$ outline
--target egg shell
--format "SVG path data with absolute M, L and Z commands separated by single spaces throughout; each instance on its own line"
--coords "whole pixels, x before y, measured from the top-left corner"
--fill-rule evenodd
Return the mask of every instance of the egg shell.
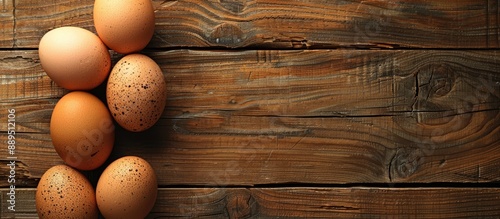
M 46 73 L 57 85 L 70 90 L 90 90 L 101 84 L 107 77 L 111 68 L 111 61 L 109 52 L 107 48 L 97 35 L 85 29 L 77 27 L 73 27 L 68 26 L 54 29 L 46 33 L 42 38 L 39 44 L 39 56 L 42 67 Z
M 160 68 L 156 62 L 147 56 L 140 54 L 131 54 L 124 57 L 118 61 L 111 71 L 108 81 L 106 95 L 108 106 L 113 117 L 118 124 L 129 131 L 138 132 L 147 130 L 155 124 L 160 118 L 166 104 L 167 95 L 166 91 L 167 87 L 166 81 Z
M 96 97 L 89 93 L 81 91 L 75 91 L 67 94 L 60 99 L 56 105 L 53 111 L 50 123 L 50 134 L 55 150 L 66 163 L 71 166 L 81 170 L 90 170 L 95 169 L 102 165 L 109 156 L 112 150 L 115 138 L 115 132 L 112 118 L 106 106 Z
M 137 52 L 145 48 L 151 39 L 154 33 L 155 23 L 155 18 L 154 9 L 151 0 L 96 0 L 94 4 L 93 17 L 96 30 L 99 36 L 108 47 L 119 53 L 126 54 Z
M 47 170 L 42 176 L 38 184 L 36 194 L 35 200 L 38 216 L 43 219 L 48 218 L 60 219 L 61 218 L 98 218 L 98 210 L 95 195 L 95 191 L 91 184 L 85 176 L 76 170 L 66 165 L 57 165 Z
M 96 189 L 96 198 L 98 207 L 101 213 L 106 219 L 120 218 L 144 218 L 152 209 L 156 201 L 158 191 L 157 178 L 153 168 L 146 160 L 136 156 L 125 156 L 114 161 L 104 170 L 99 179 Z

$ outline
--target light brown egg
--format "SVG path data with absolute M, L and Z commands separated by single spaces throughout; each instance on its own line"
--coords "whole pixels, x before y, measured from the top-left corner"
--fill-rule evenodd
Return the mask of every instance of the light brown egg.
M 107 77 L 111 68 L 111 64 L 110 55 L 107 48 L 103 43 L 98 36 L 88 30 L 77 27 L 60 27 L 47 32 L 42 38 L 39 45 L 39 56 L 42 67 L 47 74 L 57 85 L 70 90 L 90 90 L 101 84 Z
M 155 18 L 154 9 L 151 0 L 96 0 L 94 4 L 93 17 L 96 30 L 99 36 L 108 47 L 119 53 L 126 54 L 137 52 L 145 48 L 151 39 L 154 33 L 155 23 Z
M 167 87 L 165 79 L 159 66 L 150 58 L 141 54 L 131 54 L 124 57 L 116 63 L 111 72 L 108 81 L 106 94 L 108 106 L 113 117 L 120 126 L 130 131 L 139 132 L 150 128 L 158 121 L 165 107 L 167 95 L 166 92 Z
M 111 163 L 103 172 L 99 179 L 96 189 L 96 198 L 98 207 L 101 213 L 106 219 L 120 218 L 144 218 L 152 209 L 156 201 L 157 195 L 157 178 L 154 170 L 148 162 L 140 157 L 132 156 L 127 156 L 118 159 Z
M 105 105 L 96 97 L 89 93 L 81 91 L 75 91 L 69 93 L 62 97 L 56 105 L 53 111 L 50 123 L 50 134 L 55 150 L 66 163 L 71 166 L 81 170 L 92 170 L 102 165 L 109 156 L 112 150 L 115 138 L 114 127 L 111 115 Z
M 48 218 L 60 219 L 61 218 L 98 218 L 98 210 L 95 197 L 95 190 L 85 176 L 76 170 L 66 165 L 57 165 L 47 170 L 42 176 L 38 184 L 35 199 L 38 216 L 43 219 Z

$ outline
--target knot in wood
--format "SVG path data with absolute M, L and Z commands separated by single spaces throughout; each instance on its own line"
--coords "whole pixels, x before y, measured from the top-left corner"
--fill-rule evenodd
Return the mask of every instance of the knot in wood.
M 210 42 L 216 45 L 227 47 L 236 47 L 243 42 L 243 36 L 244 34 L 242 30 L 237 26 L 231 24 L 223 23 L 214 28 L 214 29 L 210 36 Z
M 452 91 L 455 85 L 456 79 L 456 75 L 449 64 L 429 64 L 421 68 L 415 73 L 414 92 L 414 101 L 412 107 L 412 111 L 417 113 L 426 112 L 436 112 L 453 110 L 452 106 L 448 105 L 446 99 L 442 99 Z M 420 118 L 421 114 L 417 122 L 422 123 L 425 118 Z
M 410 176 L 415 173 L 418 169 L 421 163 L 423 163 L 424 157 L 424 153 L 419 149 L 407 148 L 403 148 L 397 150 L 395 155 L 391 162 L 390 178 L 393 180 L 399 178 L 406 178 Z
M 241 190 L 236 190 L 227 195 L 227 203 L 226 208 L 229 218 L 246 218 L 250 217 L 254 212 L 256 210 L 251 208 L 255 205 L 255 201 L 249 190 L 245 189 Z
M 451 91 L 455 84 L 455 76 L 454 72 L 450 66 L 446 64 L 432 64 L 424 66 L 417 71 L 416 75 L 415 92 L 415 96 L 420 99 L 428 100 L 431 98 L 441 97 L 447 95 Z

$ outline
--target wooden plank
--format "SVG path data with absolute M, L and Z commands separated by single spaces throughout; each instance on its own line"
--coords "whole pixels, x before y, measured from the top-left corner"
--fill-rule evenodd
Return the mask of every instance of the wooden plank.
M 117 128 L 117 142 L 110 161 L 124 155 L 138 155 L 147 158 L 158 172 L 160 185 L 245 185 L 287 183 L 326 183 L 455 182 L 491 182 L 500 180 L 500 126 L 500 73 L 499 55 L 494 51 L 347 51 L 340 50 L 274 51 L 203 51 L 181 50 L 176 51 L 148 53 L 163 69 L 169 85 L 167 107 L 161 119 L 155 127 L 145 133 L 129 133 Z M 7 109 L 16 108 L 17 145 L 19 182 L 27 186 L 34 186 L 43 172 L 61 161 L 53 149 L 48 131 L 51 112 L 58 99 L 66 92 L 52 83 L 42 70 L 37 60 L 36 51 L 0 51 L 0 87 L 1 93 L 0 118 L 7 119 Z M 0 165 L 0 176 L 7 176 L 7 165 Z M 104 92 L 101 86 L 93 92 L 102 98 Z M 0 147 L 0 154 L 6 154 L 7 147 Z M 6 131 L 6 123 L 0 123 L 0 130 Z M 0 179 L 0 186 L 6 186 L 6 180 Z M 1 134 L 0 141 L 5 142 L 6 136 Z
M 481 111 L 497 109 L 500 105 L 497 101 L 500 95 L 496 89 L 499 85 L 498 80 L 499 63 L 498 51 L 444 51 L 440 50 L 418 51 L 317 50 L 287 51 L 280 50 L 218 51 L 174 50 L 176 51 L 146 53 L 158 62 L 162 68 L 169 83 L 169 106 L 165 114 L 169 117 L 197 115 L 209 109 L 235 113 L 239 115 L 296 116 L 310 117 L 331 116 L 367 116 L 394 115 L 398 113 L 420 113 L 425 112 L 448 113 L 444 115 L 462 114 L 467 111 Z M 0 97 L 8 102 L 18 102 L 59 98 L 67 92 L 54 84 L 46 75 L 40 65 L 37 51 L 0 51 L 1 87 Z M 192 108 L 187 115 L 180 108 Z M 95 93 L 102 92 L 102 85 Z M 113 54 L 115 61 L 119 56 Z M 421 120 L 429 118 L 417 117 Z
M 500 6 L 497 1 L 487 1 L 465 0 L 451 2 L 446 0 L 385 1 L 377 0 L 351 0 L 316 1 L 298 0 L 294 1 L 280 0 L 270 0 L 248 1 L 243 0 L 221 1 L 210 1 L 186 0 L 172 1 L 154 0 L 157 28 L 149 48 L 205 47 L 242 48 L 336 48 L 340 47 L 383 48 L 405 47 L 420 48 L 499 48 L 499 22 L 498 15 Z M 54 1 L 16 0 L 16 19 L 14 47 L 27 48 L 36 48 L 41 37 L 49 30 L 57 27 L 70 25 L 78 26 L 94 31 L 92 16 L 92 8 L 93 0 L 60 0 Z M 0 35 L 0 42 L 11 41 L 10 35 Z M 2 44 L 2 48 L 11 48 L 12 43 Z
M 182 189 L 170 188 L 160 188 L 156 204 L 147 218 L 176 218 L 180 217 L 193 218 L 333 218 L 381 218 L 393 217 L 416 218 L 496 218 L 500 216 L 500 189 L 496 188 L 371 188 L 364 187 L 348 188 L 308 188 L 293 187 L 289 188 L 189 188 Z M 2 197 L 0 218 L 37 218 L 34 202 L 35 189 L 17 189 L 16 194 L 16 213 L 5 211 L 7 206 L 6 197 L 7 189 L 0 189 Z
M 13 0 L 2 0 L 0 3 L 0 48 L 9 48 L 13 47 L 14 44 L 15 34 L 14 30 L 15 26 L 14 11 Z
M 59 98 L 67 92 L 66 92 L 55 84 L 46 74 L 41 66 L 37 51 L 33 50 L 12 50 L 10 51 L 0 51 L 0 68 L 2 71 L 0 79 L 0 98 L 3 102 L 1 103 L 25 100 L 33 101 L 46 99 Z
M 35 200 L 36 188 L 16 188 L 15 193 L 15 213 L 7 208 L 10 206 L 9 200 L 11 195 L 6 194 L 11 193 L 10 189 L 2 188 L 0 191 L 0 201 L 1 199 L 0 208 L 1 206 L 0 213 L 0 218 L 21 218 L 25 219 L 32 218 L 38 218 L 36 211 Z
M 46 32 L 57 27 L 68 26 L 78 26 L 93 31 L 95 34 L 95 29 L 93 25 L 92 15 L 93 9 L 93 0 L 86 0 L 82 1 L 76 0 L 40 1 L 35 0 L 15 0 L 15 17 L 16 23 L 15 32 L 16 32 L 14 48 L 38 48 L 39 41 Z

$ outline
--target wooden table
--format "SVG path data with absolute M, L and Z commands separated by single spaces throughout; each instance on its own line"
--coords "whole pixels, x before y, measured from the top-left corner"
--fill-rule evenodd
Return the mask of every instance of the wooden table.
M 204 0 L 154 1 L 157 27 L 153 39 L 144 52 L 160 64 L 168 83 L 167 106 L 160 121 L 151 129 L 142 133 L 130 133 L 118 128 L 116 144 L 108 162 L 125 155 L 139 155 L 151 163 L 159 178 L 159 197 L 149 217 L 240 218 L 437 218 L 447 217 L 468 218 L 500 218 L 500 2 L 492 0 L 395 0 Z M 92 19 L 93 0 L 2 0 L 0 6 L 0 164 L 1 218 L 37 218 L 34 201 L 35 188 L 41 175 L 51 166 L 62 163 L 52 146 L 49 134 L 49 122 L 54 105 L 67 91 L 54 84 L 40 66 L 37 48 L 40 39 L 47 31 L 60 26 L 79 26 L 95 32 Z M 15 109 L 16 137 L 15 159 L 16 212 L 8 211 L 10 162 L 7 139 L 9 109 Z M 85 173 L 95 185 L 103 168 Z M 102 86 L 91 92 L 103 99 L 104 90 Z M 115 63 L 120 55 L 113 53 Z

